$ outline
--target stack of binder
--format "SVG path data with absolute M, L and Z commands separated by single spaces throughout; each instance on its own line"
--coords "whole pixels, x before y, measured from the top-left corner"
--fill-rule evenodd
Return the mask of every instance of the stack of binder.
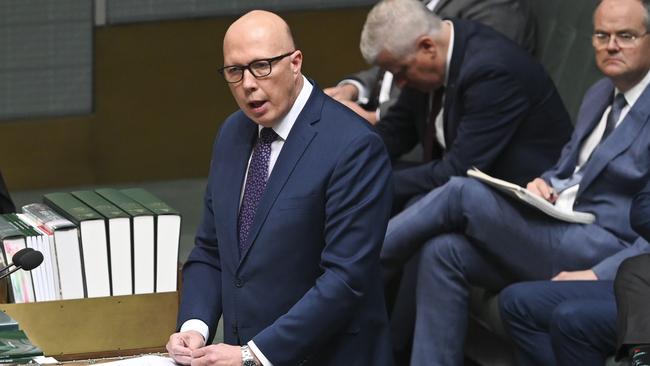
M 125 190 L 107 189 L 52 193 L 44 195 L 43 204 L 37 203 L 24 206 L 21 214 L 0 215 L 0 238 L 2 250 L 0 265 L 7 265 L 18 250 L 28 247 L 41 251 L 44 256 L 43 264 L 30 272 L 18 271 L 11 275 L 10 297 L 17 303 L 139 294 L 176 291 L 181 218 L 180 214 L 160 199 L 143 189 L 134 188 Z

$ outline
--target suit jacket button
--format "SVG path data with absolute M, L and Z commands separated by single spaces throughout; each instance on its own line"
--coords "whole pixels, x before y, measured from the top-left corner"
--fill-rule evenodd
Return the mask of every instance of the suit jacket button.
M 235 284 L 236 287 L 239 288 L 243 287 L 243 281 L 242 283 L 241 279 L 236 279 Z

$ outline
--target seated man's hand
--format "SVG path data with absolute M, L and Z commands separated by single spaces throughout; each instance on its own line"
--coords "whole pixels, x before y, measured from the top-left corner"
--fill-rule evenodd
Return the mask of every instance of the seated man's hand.
M 552 281 L 570 281 L 593 280 L 598 280 L 596 274 L 590 269 L 589 270 L 573 271 L 563 271 L 558 274 L 552 278 Z
M 358 97 L 358 91 L 357 87 L 351 84 L 343 84 L 343 85 L 326 88 L 325 87 L 324 91 L 327 95 L 339 101 L 356 101 Z
M 543 198 L 549 202 L 553 203 L 557 200 L 557 195 L 554 189 L 546 183 L 546 181 L 540 178 L 536 178 L 527 184 L 527 190 Z
M 204 346 L 205 341 L 202 335 L 196 331 L 187 331 L 172 334 L 170 337 L 166 347 L 170 357 L 179 364 L 186 365 L 190 365 L 192 358 L 192 352 Z M 240 358 L 240 364 L 241 362 L 241 356 Z
M 220 344 L 206 346 L 192 352 L 192 366 L 242 366 L 242 354 L 241 347 L 237 346 L 227 345 L 222 343 Z

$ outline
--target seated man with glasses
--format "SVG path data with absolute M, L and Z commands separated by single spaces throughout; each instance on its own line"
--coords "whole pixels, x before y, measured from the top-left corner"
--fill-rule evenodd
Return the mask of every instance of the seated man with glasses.
M 621 261 L 640 252 L 639 246 L 635 245 L 639 235 L 631 228 L 629 213 L 634 197 L 650 180 L 650 38 L 642 35 L 650 29 L 650 0 L 602 0 L 595 11 L 593 44 L 597 66 L 606 77 L 593 85 L 584 96 L 574 132 L 556 164 L 526 186 L 531 192 L 566 210 L 591 213 L 596 217 L 592 224 L 570 223 L 553 218 L 509 198 L 473 179 L 454 178 L 390 220 L 380 260 L 388 277 L 398 266 L 419 251 L 420 258 L 417 280 L 416 319 L 411 365 L 463 365 L 463 344 L 468 318 L 469 285 L 499 290 L 515 282 L 541 280 L 553 287 L 551 281 L 613 279 Z M 519 365 L 595 365 L 599 362 L 561 362 L 554 357 L 550 342 L 535 336 L 548 331 L 544 305 L 557 299 L 551 296 L 530 297 L 528 293 L 513 294 L 510 290 L 506 295 L 515 303 L 528 303 L 525 309 L 532 312 L 541 308 L 541 323 L 532 317 L 523 317 L 535 332 L 523 330 L 519 335 L 531 337 L 519 343 Z
M 183 269 L 183 287 L 178 319 L 178 332 L 170 337 L 167 348 L 172 358 L 180 364 L 205 365 L 306 365 L 321 366 L 364 365 L 393 366 L 386 310 L 384 305 L 379 262 L 379 252 L 391 208 L 390 162 L 381 139 L 367 122 L 346 107 L 327 96 L 301 73 L 303 55 L 296 48 L 288 25 L 277 15 L 264 11 L 252 11 L 238 19 L 228 29 L 223 40 L 224 64 L 220 71 L 240 109 L 224 122 L 215 141 L 200 227 L 197 231 L 194 247 Z M 223 314 L 224 343 L 212 345 L 219 320 Z

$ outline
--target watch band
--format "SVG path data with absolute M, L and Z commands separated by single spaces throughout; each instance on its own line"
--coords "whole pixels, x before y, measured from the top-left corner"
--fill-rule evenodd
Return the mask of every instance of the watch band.
M 251 350 L 250 349 L 248 345 L 243 345 L 245 346 L 241 346 L 242 360 L 242 366 L 257 366 L 257 364 Z

